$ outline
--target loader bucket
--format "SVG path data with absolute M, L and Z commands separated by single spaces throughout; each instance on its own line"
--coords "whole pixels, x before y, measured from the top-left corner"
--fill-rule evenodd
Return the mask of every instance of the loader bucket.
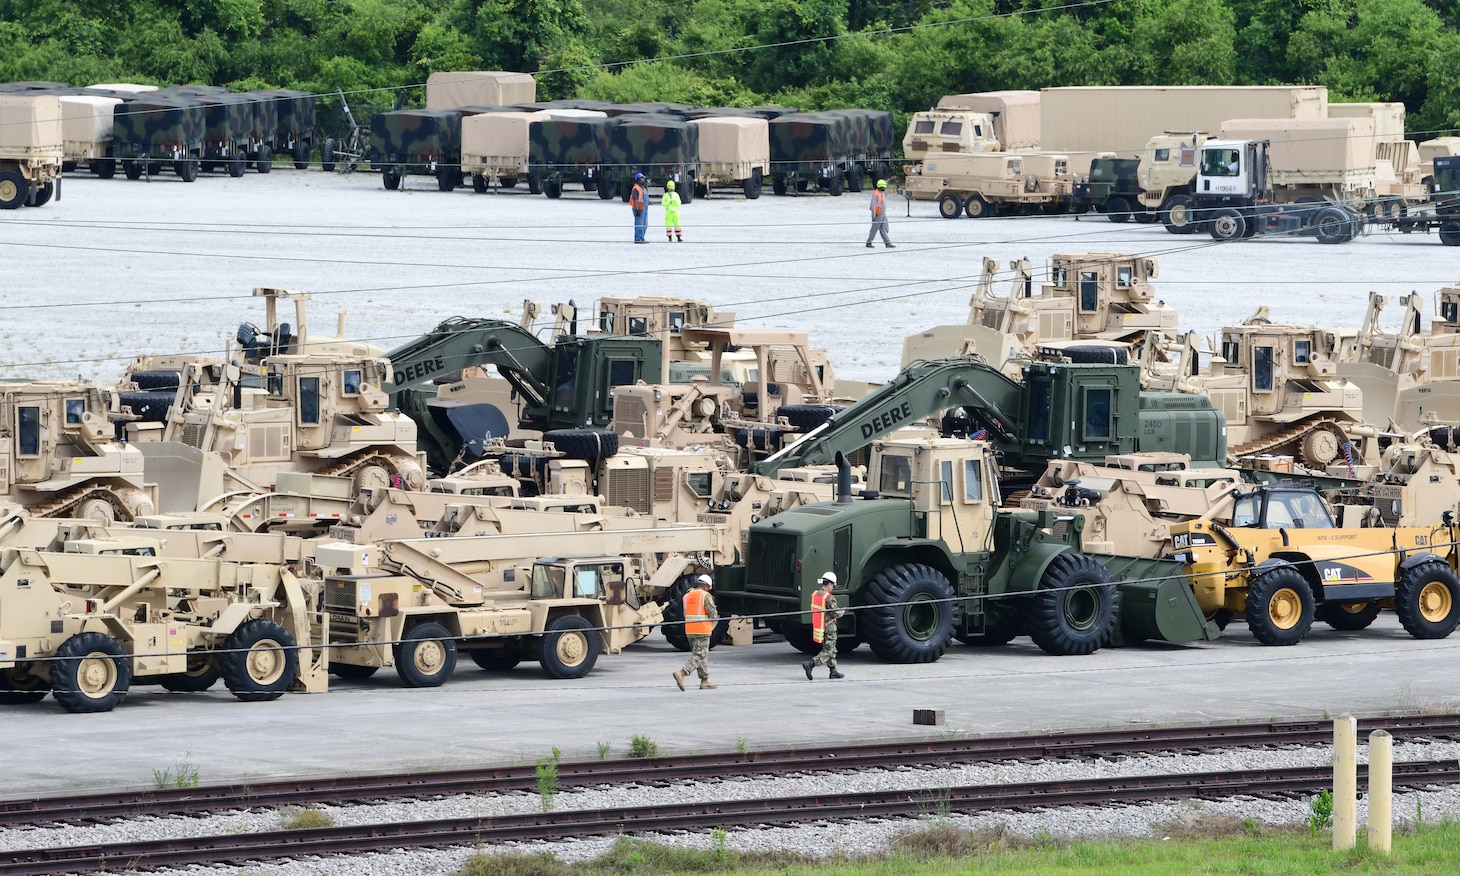
M 1189 585 L 1180 577 L 1124 583 L 1118 586 L 1120 610 L 1120 636 L 1126 645 L 1148 640 L 1176 643 L 1215 640 L 1221 634 L 1216 624 L 1206 620 Z

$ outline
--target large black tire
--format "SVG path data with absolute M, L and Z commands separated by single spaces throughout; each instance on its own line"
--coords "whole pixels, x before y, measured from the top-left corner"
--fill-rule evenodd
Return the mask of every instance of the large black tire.
M 514 176 L 500 176 L 498 179 L 499 186 L 506 189 L 515 188 L 518 182 L 518 178 Z
M 1238 209 L 1229 207 L 1215 210 L 1211 213 L 1210 220 L 1207 224 L 1212 240 L 1227 241 L 1239 240 L 1246 236 L 1248 221 Z
M 0 705 L 20 705 L 41 702 L 50 692 L 50 683 L 47 676 L 31 674 L 32 665 L 23 663 L 12 667 L 0 669 Z
M 1190 195 L 1179 193 L 1169 197 L 1160 209 L 1159 217 L 1166 230 L 1173 234 L 1190 234 L 1199 230 L 1199 224 L 1196 220 L 1194 202 Z
M 475 664 L 480 668 L 487 671 L 509 671 L 521 663 L 524 657 L 520 652 L 495 649 L 474 649 L 466 652 Z
M 553 443 L 558 450 L 570 458 L 588 461 L 608 458 L 614 456 L 618 449 L 618 436 L 611 431 L 594 429 L 564 429 L 548 431 L 542 436 L 545 441 Z
M 459 185 L 461 181 L 461 173 L 459 169 L 455 167 L 439 167 L 436 174 L 439 191 L 448 192 L 454 191 Z
M 162 677 L 159 682 L 162 687 L 169 691 L 183 693 L 194 693 L 207 691 L 222 677 L 211 655 L 204 652 L 194 652 L 189 654 L 187 671 Z
M 859 193 L 863 190 L 865 182 L 865 171 L 861 166 L 856 166 L 847 172 L 846 177 L 846 189 L 853 193 Z
M 455 672 L 457 660 L 455 641 L 446 629 L 434 622 L 413 624 L 403 635 L 403 641 L 394 647 L 397 674 L 408 687 L 439 687 Z
M 1449 221 L 1441 224 L 1438 230 L 1438 235 L 1442 244 L 1448 246 L 1460 246 L 1460 221 Z
M 118 393 L 121 405 L 131 408 L 132 413 L 144 422 L 164 422 L 170 407 L 176 398 L 176 390 L 163 390 L 159 391 L 129 391 Z
M 565 615 L 550 621 L 540 642 L 539 659 L 545 673 L 551 677 L 563 679 L 584 677 L 592 670 L 599 652 L 599 634 L 586 619 L 575 615 Z
M 835 197 L 843 194 L 845 186 L 845 179 L 842 170 L 834 170 L 826 181 L 826 187 L 829 194 Z
M 1157 214 L 1150 211 L 1137 209 L 1133 212 L 1132 216 L 1136 223 L 1141 224 L 1151 224 L 1157 221 Z
M 1264 645 L 1293 645 L 1303 640 L 1311 629 L 1315 613 L 1314 599 L 1309 585 L 1297 570 L 1290 566 L 1283 565 L 1262 573 L 1253 580 L 1248 589 L 1245 615 L 1250 631 Z
M 688 652 L 690 648 L 688 637 L 684 630 L 683 597 L 689 586 L 689 577 L 683 577 L 664 595 L 665 603 L 662 614 L 663 618 L 660 628 L 667 642 L 678 651 Z M 720 644 L 728 633 L 729 618 L 723 616 L 715 624 L 710 635 L 709 646 L 712 650 Z
M 246 622 L 230 635 L 218 657 L 219 667 L 226 685 L 237 699 L 248 702 L 258 702 L 276 699 L 286 691 L 298 675 L 298 655 L 293 638 L 282 625 L 268 619 L 256 619 Z
M 1118 594 L 1107 569 L 1089 555 L 1071 552 L 1056 557 L 1046 569 L 1039 583 L 1039 589 L 1026 600 L 1024 616 L 1025 628 L 1033 641 L 1047 653 L 1061 656 L 1090 654 L 1107 644 L 1118 625 Z
M 471 175 L 473 191 L 478 194 L 486 193 L 488 189 L 488 182 L 485 176 L 479 173 L 475 173 Z
M 1132 215 L 1132 208 L 1130 202 L 1122 196 L 1113 196 L 1104 203 L 1104 211 L 1111 222 L 1119 224 L 1128 221 Z
M 797 179 L 795 183 L 795 190 L 799 193 L 804 193 L 810 190 L 811 179 Z
M 987 218 L 993 215 L 995 211 L 979 193 L 972 193 L 964 202 L 965 215 L 972 219 Z
M 1089 344 L 1062 348 L 1060 352 L 1073 363 L 1082 364 L 1113 364 L 1124 365 L 1128 363 L 1128 352 L 1125 348 L 1102 345 Z
M 260 147 L 254 162 L 256 172 L 262 174 L 267 174 L 271 172 L 273 163 L 274 153 L 270 146 L 265 145 Z
M 529 173 L 528 178 L 528 189 L 529 193 L 535 195 L 542 194 L 542 180 L 535 174 Z
M 57 648 L 50 668 L 50 684 L 54 698 L 69 712 L 82 713 L 110 711 L 122 701 L 129 687 L 131 678 L 131 662 L 119 642 L 111 636 L 96 632 L 87 632 L 70 637 Z
M 113 158 L 103 158 L 92 163 L 92 168 L 100 179 L 110 179 L 114 177 L 117 167 L 117 161 Z
M 947 219 L 955 219 L 959 218 L 963 211 L 963 204 L 957 195 L 949 193 L 943 196 L 939 201 L 939 212 L 941 217 Z
M 542 192 L 548 199 L 557 199 L 561 197 L 562 191 L 562 185 L 560 181 L 556 179 L 547 179 L 542 181 Z
M 953 588 L 941 572 L 924 564 L 903 564 L 884 569 L 861 592 L 863 607 L 858 609 L 858 633 L 881 660 L 897 663 L 923 663 L 936 661 L 946 650 L 952 638 L 955 612 Z
M 17 209 L 24 205 L 29 197 L 29 182 L 17 171 L 2 171 L 0 175 L 0 209 Z
M 226 169 L 229 176 L 233 178 L 240 178 L 245 174 L 246 168 L 246 161 L 242 155 L 237 155 L 227 162 Z
M 773 193 L 779 196 L 783 196 L 787 194 L 788 190 L 787 180 L 784 176 L 778 175 L 773 177 L 772 182 Z
M 1331 245 L 1343 243 L 1352 239 L 1351 228 L 1351 219 L 1344 209 L 1330 204 L 1318 210 L 1313 219 L 1312 225 L 1319 243 Z
M 809 431 L 823 424 L 842 408 L 834 405 L 824 405 L 804 404 L 802 405 L 784 405 L 777 408 L 774 413 L 774 417 L 784 417 L 792 426 L 801 431 Z
M 753 200 L 757 199 L 761 196 L 763 189 L 763 177 L 760 170 L 754 170 L 751 177 L 742 181 L 742 188 L 744 195 L 747 200 Z
M 401 174 L 399 169 L 394 167 L 386 167 L 381 170 L 382 178 L 382 182 L 385 189 L 393 191 L 399 189 L 401 181 Z
M 174 161 L 173 166 L 174 171 L 179 178 L 184 182 L 190 183 L 195 181 L 199 174 L 199 160 L 195 158 L 188 158 Z
M 291 156 L 295 169 L 300 170 L 306 169 L 309 164 L 310 148 L 309 144 L 302 142 L 298 142 L 293 148 Z
M 985 631 L 981 634 L 957 634 L 956 639 L 966 645 L 977 647 L 996 647 L 1006 645 L 1024 632 L 1024 619 L 1021 613 L 1013 613 L 985 625 Z
M 1460 618 L 1460 578 L 1441 560 L 1434 560 L 1420 563 L 1405 570 L 1396 584 L 1395 611 L 1404 629 L 1417 639 L 1440 639 L 1448 637 L 1454 630 Z
M 326 138 L 321 147 L 321 170 L 328 172 L 333 172 L 336 168 L 335 154 L 336 146 L 336 141 L 332 138 Z
M 801 653 L 813 656 L 819 653 L 821 649 L 821 644 L 813 641 L 811 628 L 797 623 L 783 622 L 780 626 L 780 631 L 790 646 Z
M 27 206 L 36 207 L 42 206 L 50 201 L 55 191 L 55 181 L 51 180 L 36 188 L 34 195 L 27 202 Z
M 605 174 L 600 177 L 597 187 L 597 194 L 601 200 L 611 200 L 620 194 L 618 181 L 609 177 Z
M 1316 607 L 1315 617 L 1324 622 L 1334 629 L 1344 631 L 1357 631 L 1365 629 L 1371 625 L 1378 616 L 1382 608 L 1377 602 L 1355 602 L 1349 603 L 1327 602 Z
M 163 161 L 148 161 L 146 164 L 146 172 L 149 177 L 160 175 L 163 165 Z
M 350 681 L 362 681 L 373 677 L 378 671 L 380 667 L 332 662 L 329 668 L 330 673 L 342 679 Z
M 126 179 L 134 181 L 140 179 L 143 174 L 144 166 L 142 162 L 138 160 L 128 160 L 123 162 L 123 168 Z

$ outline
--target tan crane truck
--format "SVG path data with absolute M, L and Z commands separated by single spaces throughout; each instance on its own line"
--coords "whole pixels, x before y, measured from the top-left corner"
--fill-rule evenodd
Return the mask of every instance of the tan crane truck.
M 41 94 L 35 95 L 0 94 L 0 209 L 16 209 L 22 206 L 42 206 L 54 197 L 59 201 L 64 156 L 61 105 L 58 96 Z
M 316 635 L 309 609 L 319 595 L 317 584 L 296 575 L 289 565 L 163 556 L 160 541 L 154 535 L 70 540 L 60 552 L 6 547 L 0 556 L 0 703 L 37 702 L 50 693 L 68 712 L 106 712 L 120 703 L 134 682 L 157 681 L 176 690 L 196 690 L 211 684 L 210 665 L 214 665 L 233 694 L 243 701 L 271 701 L 291 688 L 312 692 L 325 690 L 327 658 Z

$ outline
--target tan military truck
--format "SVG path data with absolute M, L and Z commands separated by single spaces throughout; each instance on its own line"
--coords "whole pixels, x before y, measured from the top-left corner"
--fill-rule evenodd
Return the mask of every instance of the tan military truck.
M 1328 118 L 1368 118 L 1374 123 L 1374 151 L 1376 170 L 1376 198 L 1366 211 L 1371 219 L 1382 220 L 1396 219 L 1412 208 L 1425 204 L 1429 188 L 1424 182 L 1419 151 L 1415 143 L 1405 137 L 1406 108 L 1402 102 L 1358 102 L 1354 103 L 1329 103 Z
M 972 154 L 1002 151 L 1003 147 L 994 134 L 994 117 L 988 113 L 964 110 L 937 109 L 915 113 L 910 120 L 903 141 L 904 157 L 911 162 L 920 162 L 929 157 L 951 153 L 958 154 Z
M 32 95 L 0 94 L 0 209 L 16 209 L 22 206 L 41 206 L 55 197 L 59 201 L 64 156 L 61 103 L 56 95 Z
M 1024 209 L 1057 212 L 1067 207 L 1073 195 L 1073 180 L 1067 155 L 1048 153 L 986 153 L 971 155 L 943 155 L 928 158 L 905 178 L 903 192 L 912 200 L 937 200 L 942 218 L 953 219 L 965 214 L 971 218 L 981 218 Z
M 495 184 L 503 188 L 512 188 L 527 175 L 529 127 L 532 121 L 550 117 L 546 112 L 491 112 L 465 115 L 462 119 L 461 145 L 462 175 L 470 177 L 475 193 L 485 193 Z
M 768 120 L 761 118 L 708 117 L 689 120 L 699 131 L 699 166 L 695 179 L 696 197 L 706 197 L 717 188 L 739 188 L 748 200 L 758 199 L 763 191 L 764 180 L 770 173 L 770 145 Z
M 114 108 L 122 103 L 122 98 L 94 95 L 61 95 L 60 100 L 62 115 L 63 153 L 64 168 L 68 173 L 81 165 L 86 165 L 90 171 L 103 179 L 108 179 L 115 175 L 116 163 L 112 150 Z
M 1168 132 L 1150 138 L 1142 152 L 1137 169 L 1137 182 L 1140 189 L 1140 204 L 1148 211 L 1154 211 L 1169 233 L 1188 234 L 1200 230 L 1194 211 L 1193 189 L 1201 147 L 1210 136 L 1204 132 Z
M 432 110 L 452 110 L 476 107 L 506 106 L 533 102 L 537 100 L 535 81 L 531 74 L 505 71 L 439 71 L 429 75 L 426 84 L 426 108 Z

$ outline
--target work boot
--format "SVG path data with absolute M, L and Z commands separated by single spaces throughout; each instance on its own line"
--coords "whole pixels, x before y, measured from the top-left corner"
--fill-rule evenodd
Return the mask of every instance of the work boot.
M 684 682 L 685 674 L 682 670 L 677 670 L 673 672 L 673 677 L 677 685 L 682 692 L 686 690 Z
M 802 665 L 808 680 L 813 680 L 813 673 L 812 675 L 813 665 L 812 661 L 805 661 Z
M 682 242 L 682 235 L 677 234 L 676 237 L 676 242 Z
M 836 668 L 832 667 L 830 668 L 829 677 L 831 679 L 841 679 L 845 677 L 842 673 L 840 673 Z
M 885 248 L 896 248 L 894 244 L 888 243 L 884 245 L 887 247 Z
M 700 690 L 711 689 L 717 689 L 717 685 L 711 683 L 707 676 L 700 680 Z
M 867 248 L 875 248 L 874 244 L 869 242 L 865 245 L 866 247 Z

